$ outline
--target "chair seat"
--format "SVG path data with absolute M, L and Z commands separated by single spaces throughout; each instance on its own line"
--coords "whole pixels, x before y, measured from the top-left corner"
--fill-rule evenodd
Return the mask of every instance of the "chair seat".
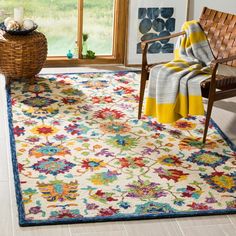
M 168 63 L 170 61 L 164 61 L 166 62 L 161 62 L 153 64 L 146 65 L 148 66 L 145 68 L 148 73 L 150 73 L 150 70 L 154 67 L 158 65 L 160 65 Z
M 222 90 L 231 89 L 236 88 L 236 76 L 230 76 L 220 75 L 216 75 L 216 88 Z M 201 87 L 204 89 L 209 89 L 210 87 L 211 79 L 208 79 L 206 80 L 201 83 Z

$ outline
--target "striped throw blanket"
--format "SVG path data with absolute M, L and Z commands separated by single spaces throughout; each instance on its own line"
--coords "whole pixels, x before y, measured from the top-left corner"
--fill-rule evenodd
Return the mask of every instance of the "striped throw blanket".
M 174 60 L 166 64 L 153 67 L 150 72 L 148 90 L 145 109 L 145 115 L 156 117 L 159 122 L 164 123 L 171 123 L 182 117 L 185 117 L 189 115 L 204 115 L 204 110 L 200 86 L 201 82 L 210 77 L 211 71 L 210 66 L 209 68 L 210 63 L 214 58 L 205 35 L 197 21 L 189 21 L 183 25 L 182 30 L 186 32 L 186 34 L 179 38 L 176 45 L 174 55 L 175 53 Z

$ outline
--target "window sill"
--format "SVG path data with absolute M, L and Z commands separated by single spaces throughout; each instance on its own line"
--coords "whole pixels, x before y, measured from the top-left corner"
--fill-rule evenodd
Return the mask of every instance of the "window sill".
M 94 59 L 69 59 L 66 57 L 48 57 L 44 67 L 72 67 L 82 65 L 101 64 L 121 64 L 124 62 L 120 60 L 119 60 L 113 56 L 98 56 Z

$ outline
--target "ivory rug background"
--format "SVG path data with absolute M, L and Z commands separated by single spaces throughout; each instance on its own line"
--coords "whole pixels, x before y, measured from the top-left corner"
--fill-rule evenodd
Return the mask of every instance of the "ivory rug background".
M 12 153 L 20 225 L 24 226 L 33 225 L 134 219 L 234 213 L 236 209 L 235 193 L 236 189 L 236 154 L 234 145 L 225 137 L 214 123 L 210 127 L 207 144 L 202 150 L 201 141 L 204 121 L 204 117 L 192 117 L 179 121 L 172 125 L 161 125 L 153 119 L 144 116 L 141 121 L 137 121 L 137 113 L 139 82 L 140 75 L 134 72 L 121 72 L 117 73 L 99 73 L 44 75 L 38 78 L 34 85 L 14 82 L 8 98 Z

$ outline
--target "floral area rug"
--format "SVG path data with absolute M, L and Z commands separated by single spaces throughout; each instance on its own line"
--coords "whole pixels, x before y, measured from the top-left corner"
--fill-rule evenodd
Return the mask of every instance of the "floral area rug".
M 201 143 L 205 117 L 190 117 L 178 121 L 171 125 L 164 125 L 157 123 L 155 119 L 144 117 L 139 121 L 137 117 L 138 97 L 140 74 L 135 72 L 119 72 L 115 73 L 100 73 L 43 75 L 37 78 L 34 84 L 29 84 L 14 82 L 8 97 L 8 103 L 12 153 L 20 226 L 34 225 L 122 220 L 188 216 L 232 213 L 236 212 L 236 148 L 223 134 L 213 121 L 210 126 L 207 143 L 203 149 Z

